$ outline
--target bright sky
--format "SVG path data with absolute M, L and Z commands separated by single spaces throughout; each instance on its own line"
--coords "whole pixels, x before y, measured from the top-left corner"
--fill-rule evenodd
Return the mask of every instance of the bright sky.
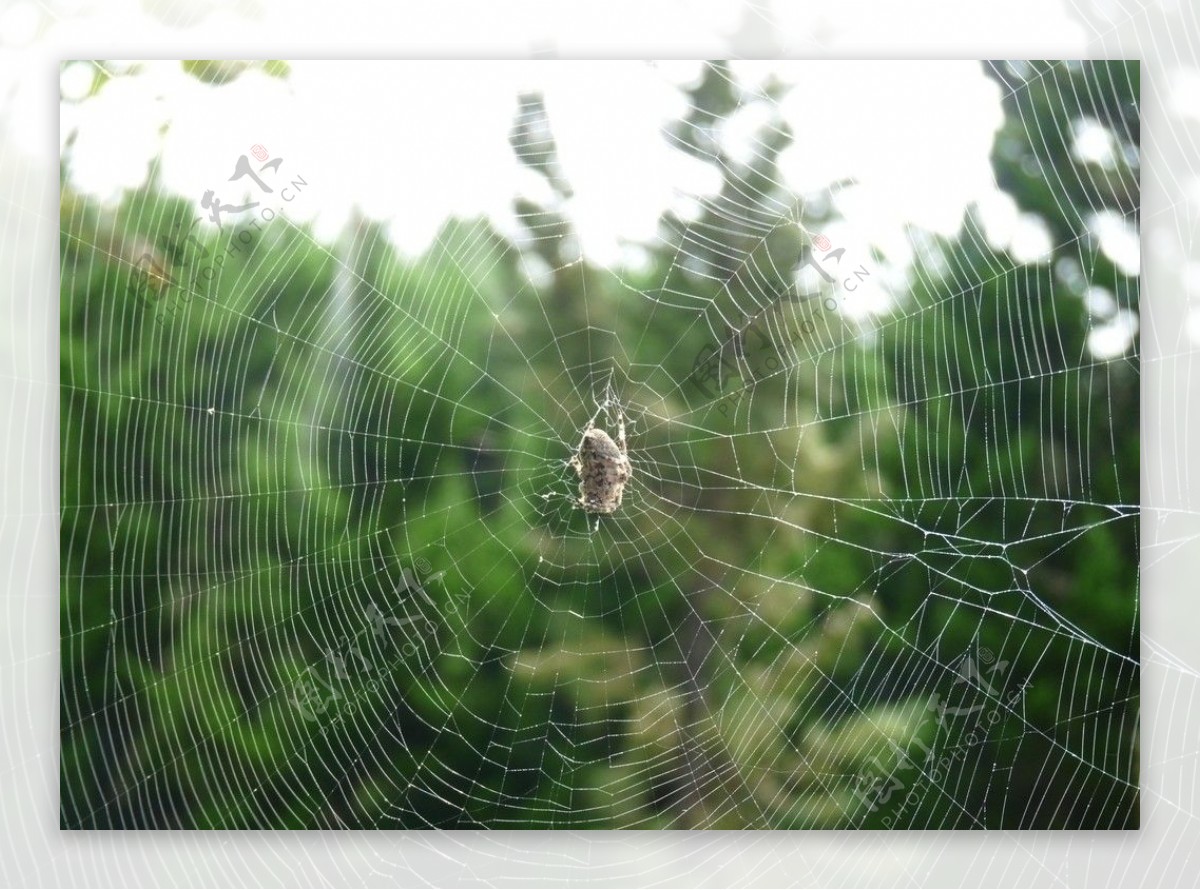
M 610 265 L 620 261 L 622 241 L 652 241 L 659 216 L 668 208 L 690 216 L 697 200 L 721 187 L 716 168 L 669 147 L 662 128 L 687 110 L 681 87 L 700 73 L 694 63 L 538 62 L 296 62 L 287 82 L 250 71 L 231 84 L 214 88 L 184 74 L 176 62 L 151 62 L 136 76 L 112 80 L 94 100 L 63 106 L 61 134 L 78 134 L 70 157 L 73 183 L 107 202 L 143 182 L 153 158 L 162 154 L 161 181 L 170 190 L 197 196 L 227 179 L 234 160 L 256 142 L 286 160 L 280 171 L 304 174 L 320 197 L 294 210 L 312 216 L 326 236 L 336 234 L 355 203 L 372 217 L 388 220 L 397 245 L 409 253 L 422 252 L 445 217 L 487 215 L 502 231 L 514 231 L 513 196 L 549 197 L 542 180 L 519 166 L 507 141 L 520 91 L 543 92 L 564 171 L 576 194 L 567 206 L 589 260 Z M 836 206 L 859 238 L 904 254 L 903 224 L 912 223 L 948 235 L 957 231 L 963 210 L 972 201 L 996 203 L 988 157 L 995 128 L 1001 123 L 998 88 L 972 63 L 747 62 L 733 66 L 746 101 L 719 134 L 724 147 L 734 158 L 747 159 L 759 151 L 761 126 L 785 120 L 799 136 L 780 161 L 785 182 L 800 194 L 816 192 L 833 180 L 853 176 L 860 184 L 839 194 Z M 756 99 L 760 84 L 771 73 L 794 86 L 779 106 Z M 90 82 L 90 66 L 80 62 L 61 75 L 64 96 L 79 96 Z
M 396 246 L 410 254 L 424 251 L 446 215 L 487 216 L 502 232 L 516 232 L 511 200 L 516 193 L 546 198 L 545 183 L 517 164 L 506 141 L 518 91 L 544 91 L 564 166 L 576 195 L 567 208 L 589 261 L 613 267 L 639 260 L 626 243 L 653 239 L 660 212 L 669 207 L 686 218 L 718 184 L 714 169 L 667 147 L 660 129 L 681 112 L 680 86 L 696 74 L 693 62 L 629 63 L 600 76 L 595 63 L 527 63 L 296 63 L 286 84 L 253 72 L 218 90 L 183 75 L 176 62 L 148 63 L 144 74 L 110 83 L 96 100 L 62 107 L 60 133 L 77 133 L 71 168 L 75 186 L 109 203 L 144 181 L 151 158 L 160 155 L 165 186 L 193 199 L 227 181 L 231 163 L 256 142 L 285 161 L 281 173 L 305 176 L 312 199 L 291 206 L 294 217 L 311 216 L 321 237 L 334 238 L 354 206 L 387 223 Z M 780 166 L 787 185 L 804 194 L 842 176 L 859 183 L 836 194 L 834 209 L 843 222 L 824 233 L 838 244 L 881 248 L 888 262 L 871 284 L 901 283 L 910 260 L 906 224 L 952 236 L 968 203 L 977 200 L 990 241 L 1022 261 L 1037 260 L 1050 247 L 1044 229 L 994 188 L 986 159 L 999 118 L 999 92 L 974 62 L 740 61 L 733 71 L 748 100 L 721 132 L 724 149 L 737 159 L 753 154 L 758 131 L 778 111 L 799 136 Z M 782 55 L 863 55 L 876 39 L 884 55 L 897 33 L 907 34 L 912 54 L 1007 57 L 1013 44 L 1032 57 L 1063 57 L 1066 44 L 1087 55 L 1087 34 L 1062 0 L 1019 0 L 984 7 L 955 0 L 920 0 L 888 6 L 861 0 L 819 4 L 778 0 L 742 7 L 717 0 L 612 0 L 600 7 L 563 9 L 559 0 L 532 0 L 526 15 L 516 16 L 501 3 L 473 10 L 468 23 L 453 2 L 416 10 L 396 3 L 390 21 L 374 16 L 372 30 L 386 36 L 387 55 L 420 56 L 447 47 L 470 56 L 472 34 L 487 34 L 488 53 L 602 56 L 619 44 L 628 54 L 653 54 L 655 35 L 669 32 L 679 45 L 706 46 L 712 35 L 767 29 Z M 36 136 L 54 123 L 28 73 L 49 46 L 61 58 L 83 57 L 95 45 L 124 45 L 135 32 L 167 56 L 194 57 L 196 45 L 222 45 L 233 56 L 285 35 L 289 45 L 326 44 L 332 34 L 354 34 L 354 0 L 318 5 L 297 19 L 290 0 L 10 0 L 0 12 L 0 126 L 14 148 L 41 152 Z M 1120 220 L 1096 219 L 1096 233 L 1106 252 L 1130 271 L 1139 268 L 1137 236 Z M 1200 75 L 1183 73 L 1175 81 L 1171 106 L 1178 115 L 1193 116 Z M 1082 123 L 1075 135 L 1079 155 L 1099 159 L 1112 148 L 1103 130 Z M 771 73 L 794 86 L 780 107 L 753 101 L 754 90 Z M 61 77 L 64 96 L 79 96 L 91 80 L 88 68 L 70 66 Z M 879 310 L 890 303 L 883 289 L 863 290 L 854 307 Z M 1033 17 L 1040 23 L 1034 35 L 1022 24 Z
M 553 198 L 544 180 L 519 164 L 507 139 L 522 91 L 543 93 L 564 173 L 575 194 L 562 209 L 572 219 L 587 260 L 614 268 L 635 260 L 629 242 L 651 242 L 665 209 L 689 218 L 722 184 L 716 168 L 669 146 L 662 129 L 687 111 L 681 88 L 699 76 L 699 63 L 583 62 L 540 60 L 497 62 L 294 62 L 287 80 L 250 70 L 229 85 L 209 86 L 184 73 L 177 61 L 146 62 L 135 76 L 114 78 L 93 99 L 62 104 L 60 134 L 64 141 L 73 136 L 70 170 L 74 186 L 110 204 L 144 182 L 155 157 L 164 188 L 196 199 L 212 188 L 224 203 L 238 203 L 250 182 L 228 183 L 236 159 L 257 143 L 282 160 L 280 181 L 299 175 L 309 183 L 304 199 L 288 207 L 294 220 L 310 220 L 325 241 L 337 237 L 354 207 L 385 223 L 398 249 L 413 256 L 426 250 L 446 217 L 487 218 L 504 234 L 518 235 L 512 199 L 519 194 L 547 203 Z M 1010 198 L 996 190 L 988 157 L 1002 118 L 999 87 L 973 62 L 740 61 L 731 67 L 744 101 L 717 134 L 726 153 L 740 161 L 757 154 L 763 126 L 787 124 L 797 138 L 780 158 L 780 175 L 797 195 L 815 195 L 836 179 L 856 180 L 832 198 L 839 221 L 824 232 L 857 265 L 878 247 L 888 261 L 844 308 L 859 315 L 888 309 L 888 281 L 899 283 L 912 258 L 908 225 L 952 237 L 968 204 L 978 203 L 991 242 L 1027 262 L 1043 257 L 1051 245 L 1039 220 L 1019 214 Z M 1106 248 L 1137 268 L 1137 238 L 1117 220 L 1098 220 Z M 66 66 L 60 84 L 66 99 L 86 95 L 93 71 L 87 62 Z M 1076 151 L 1102 157 L 1103 133 L 1081 126 Z M 769 77 L 791 85 L 781 103 L 763 101 L 758 95 Z

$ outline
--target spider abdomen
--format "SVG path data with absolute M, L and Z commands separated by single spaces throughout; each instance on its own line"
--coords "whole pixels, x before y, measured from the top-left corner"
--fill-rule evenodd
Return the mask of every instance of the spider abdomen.
M 591 428 L 585 435 L 578 454 L 572 463 L 580 480 L 580 505 L 588 512 L 610 514 L 616 511 L 621 505 L 624 487 L 632 474 L 629 458 L 605 431 Z

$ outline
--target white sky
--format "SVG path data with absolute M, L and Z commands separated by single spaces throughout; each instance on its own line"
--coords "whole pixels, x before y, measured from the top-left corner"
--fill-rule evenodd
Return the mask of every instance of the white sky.
M 576 195 L 567 208 L 589 261 L 613 267 L 638 260 L 623 243 L 651 240 L 663 209 L 694 213 L 695 199 L 718 187 L 714 169 L 667 147 L 660 128 L 682 110 L 676 85 L 694 75 L 694 63 L 627 64 L 600 77 L 593 64 L 531 63 L 296 63 L 286 84 L 253 72 L 218 90 L 182 75 L 177 63 L 151 63 L 146 73 L 108 86 L 96 100 L 62 109 L 60 133 L 78 132 L 72 170 L 75 186 L 109 203 L 144 180 L 150 158 L 160 155 L 165 186 L 193 199 L 228 180 L 227 167 L 257 141 L 285 160 L 281 173 L 303 175 L 312 186 L 290 209 L 295 217 L 311 216 L 321 237 L 333 239 L 356 204 L 369 216 L 386 221 L 396 246 L 410 255 L 425 250 L 446 215 L 487 216 L 502 232 L 516 232 L 511 199 L 518 193 L 544 198 L 545 183 L 518 166 L 506 141 L 518 90 L 544 91 L 561 157 Z M 786 183 L 802 193 L 848 175 L 860 184 L 837 194 L 834 209 L 843 222 L 824 233 L 839 245 L 881 248 L 897 282 L 910 261 L 906 224 L 953 236 L 967 203 L 978 200 L 990 241 L 1023 262 L 1040 258 L 1049 246 L 1045 230 L 994 188 L 987 157 L 999 114 L 999 92 L 974 62 L 843 62 L 839 61 L 735 62 L 735 78 L 750 93 L 769 72 L 795 85 L 779 109 L 798 136 L 780 162 Z M 668 30 L 678 44 L 760 25 L 772 29 L 783 55 L 803 55 L 815 44 L 824 54 L 865 53 L 876 37 L 883 55 L 897 33 L 908 33 L 913 54 L 946 55 L 971 45 L 979 56 L 1006 57 L 1015 43 L 1029 56 L 1063 57 L 1067 43 L 1086 56 L 1086 33 L 1061 0 L 1018 0 L 984 7 L 953 0 L 920 0 L 891 6 L 860 0 L 821 4 L 780 0 L 742 9 L 719 0 L 612 0 L 600 7 L 563 9 L 559 0 L 532 0 L 522 16 L 498 4 L 462 11 L 450 0 L 419 15 L 400 4 L 373 25 L 393 55 L 423 55 L 451 45 L 460 56 L 472 54 L 471 34 L 486 34 L 489 52 L 598 55 L 619 44 L 630 54 L 653 54 L 654 35 Z M 53 125 L 53 111 L 40 102 L 25 73 L 48 45 L 66 59 L 91 54 L 78 48 L 122 44 L 132 32 L 167 56 L 188 57 L 207 41 L 230 55 L 254 56 L 270 34 L 290 42 L 325 41 L 355 25 L 354 0 L 319 5 L 297 18 L 290 0 L 14 0 L 0 11 L 0 124 L 16 148 L 40 152 L 36 134 Z M 723 147 L 736 159 L 754 153 L 754 135 L 773 110 L 750 101 L 722 129 Z M 1138 268 L 1136 241 L 1118 220 L 1096 220 L 1103 248 L 1127 269 Z M 1176 114 L 1193 116 L 1200 75 L 1178 77 L 1171 97 Z M 1110 149 L 1103 132 L 1083 124 L 1076 133 L 1076 150 L 1083 157 L 1100 158 Z M 858 308 L 886 307 L 887 295 L 860 292 Z M 62 78 L 63 93 L 71 95 L 82 72 L 68 71 Z M 645 26 L 631 34 L 627 20 Z M 1023 23 L 1038 20 L 1036 35 Z
M 113 80 L 93 99 L 61 106 L 60 135 L 74 138 L 70 170 L 75 187 L 110 204 L 145 181 L 152 160 L 159 157 L 162 185 L 196 201 L 209 188 L 228 204 L 242 197 L 228 181 L 235 160 L 257 142 L 281 159 L 280 180 L 302 175 L 310 185 L 288 211 L 296 221 L 310 220 L 323 240 L 336 238 L 354 207 L 385 223 L 396 246 L 410 256 L 424 251 L 447 216 L 486 217 L 503 233 L 519 234 L 512 198 L 521 194 L 546 202 L 551 197 L 545 181 L 518 163 L 508 142 L 519 93 L 535 89 L 544 95 L 565 176 L 575 194 L 562 210 L 571 218 L 588 261 L 616 268 L 637 258 L 628 243 L 653 241 L 661 214 L 669 208 L 686 218 L 722 184 L 715 167 L 673 149 L 663 137 L 663 127 L 686 112 L 680 88 L 699 74 L 696 62 L 536 62 L 295 62 L 286 81 L 252 71 L 218 88 L 184 74 L 176 61 L 146 62 L 137 75 Z M 865 61 L 738 61 L 731 67 L 745 103 L 720 129 L 722 148 L 743 162 L 757 152 L 762 125 L 787 122 L 796 139 L 780 158 L 780 175 L 797 194 L 815 194 L 833 180 L 856 180 L 833 197 L 838 222 L 824 232 L 857 265 L 879 248 L 888 261 L 843 309 L 858 314 L 887 310 L 887 281 L 899 282 L 912 259 L 908 225 L 951 237 L 958 231 L 966 206 L 978 202 L 992 246 L 1010 250 L 1019 261 L 1043 257 L 1051 245 L 1038 219 L 1019 214 L 1011 199 L 995 188 L 988 156 L 1001 119 L 1000 90 L 976 62 Z M 1104 247 L 1136 272 L 1137 244 L 1120 220 L 1097 220 Z M 90 82 L 90 65 L 80 63 L 66 67 L 60 80 L 64 97 L 81 96 Z M 11 33 L 36 33 L 34 5 L 21 1 L 3 15 Z M 1088 157 L 1104 157 L 1104 131 L 1080 124 L 1076 150 Z M 778 105 L 755 99 L 768 76 L 792 85 Z M 227 14 L 219 11 L 202 21 L 201 30 L 228 29 Z M 87 28 L 78 20 L 50 28 Z M 122 0 L 131 17 L 142 13 Z
M 228 85 L 210 86 L 184 73 L 177 61 L 149 62 L 134 76 L 113 79 L 92 99 L 62 106 L 60 137 L 74 137 L 70 170 L 75 187 L 108 203 L 143 183 L 156 157 L 163 187 L 196 200 L 209 188 L 226 204 L 261 198 L 246 180 L 228 184 L 235 160 L 257 142 L 282 161 L 278 182 L 301 176 L 310 185 L 287 209 L 293 221 L 312 221 L 318 237 L 332 242 L 355 208 L 384 223 L 396 247 L 410 256 L 424 252 L 447 217 L 485 218 L 511 238 L 521 234 L 512 199 L 521 194 L 549 204 L 553 197 L 544 179 L 518 163 L 508 139 L 521 92 L 538 90 L 544 97 L 564 174 L 575 194 L 561 209 L 570 217 L 588 261 L 613 268 L 638 261 L 629 243 L 652 243 L 663 211 L 693 217 L 701 197 L 715 194 L 722 183 L 716 167 L 670 147 L 662 130 L 687 112 L 683 86 L 700 75 L 699 63 L 583 62 L 541 60 L 497 62 L 294 62 L 287 80 L 250 70 Z M 721 127 L 718 137 L 729 157 L 745 162 L 759 152 L 762 126 L 785 122 L 796 136 L 778 164 L 786 186 L 799 195 L 817 194 L 834 180 L 856 180 L 833 197 L 837 220 L 822 233 L 847 250 L 848 267 L 868 263 L 872 274 L 839 306 L 854 318 L 887 312 L 913 258 L 908 225 L 946 236 L 957 234 L 967 205 L 977 202 L 990 240 L 1022 262 L 1044 257 L 1052 245 L 1041 221 L 1018 212 L 1011 198 L 996 189 L 989 160 L 994 134 L 1003 121 L 999 88 L 975 62 L 741 61 L 731 66 L 744 103 Z M 1111 217 L 1093 223 L 1106 250 L 1128 271 L 1138 271 L 1139 241 L 1122 219 Z M 1134 329 L 1129 314 L 1098 320 L 1091 346 L 1100 355 L 1117 355 L 1128 347 Z M 90 64 L 67 65 L 60 78 L 64 97 L 84 95 L 91 81 Z M 1084 123 L 1077 128 L 1077 152 L 1102 159 L 1108 147 L 1102 135 Z M 757 98 L 768 77 L 791 85 L 779 104 Z M 882 268 L 870 258 L 874 247 L 887 258 Z
M 617 265 L 623 241 L 651 241 L 663 210 L 692 214 L 697 197 L 714 194 L 721 184 L 716 168 L 672 148 L 662 136 L 663 127 L 687 111 L 679 86 L 699 74 L 692 63 L 536 62 L 296 62 L 286 82 L 251 71 L 230 84 L 214 88 L 184 74 L 176 62 L 151 62 L 136 76 L 113 80 L 93 100 L 63 106 L 61 136 L 76 134 L 70 169 L 76 187 L 109 203 L 145 180 L 151 160 L 160 155 L 162 183 L 170 190 L 198 198 L 209 187 L 228 203 L 237 195 L 220 191 L 236 158 L 257 142 L 285 161 L 279 172 L 303 175 L 311 185 L 310 199 L 291 208 L 300 218 L 311 217 L 325 237 L 336 235 L 355 203 L 369 216 L 388 221 L 394 242 L 408 254 L 423 251 L 446 216 L 488 216 L 501 231 L 515 232 L 511 201 L 518 193 L 545 199 L 544 183 L 519 165 L 507 141 L 519 93 L 528 89 L 543 92 L 566 177 L 576 193 L 566 207 L 590 261 Z M 951 236 L 957 229 L 965 206 L 975 200 L 991 206 L 999 232 L 1007 215 L 993 183 L 987 154 L 1001 118 L 998 89 L 974 63 L 938 62 L 735 63 L 733 71 L 748 100 L 720 132 L 724 149 L 743 160 L 758 152 L 758 129 L 779 113 L 798 136 L 779 164 L 787 185 L 800 193 L 817 192 L 832 180 L 854 176 L 859 184 L 840 193 L 834 202 L 847 224 L 840 243 L 875 244 L 902 263 L 907 248 L 902 226 L 910 223 Z M 757 87 L 768 73 L 795 85 L 779 106 L 756 100 Z M 63 95 L 78 95 L 91 74 L 82 62 L 63 71 Z

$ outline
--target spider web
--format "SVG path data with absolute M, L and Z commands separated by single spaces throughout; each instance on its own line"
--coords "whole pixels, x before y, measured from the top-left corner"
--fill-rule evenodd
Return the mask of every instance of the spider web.
M 727 66 L 709 65 L 667 141 L 721 173 L 722 189 L 665 218 L 636 260 L 607 269 L 589 261 L 572 226 L 551 111 L 531 96 L 519 102 L 510 140 L 523 165 L 549 183 L 544 201 L 520 200 L 512 233 L 481 219 L 447 221 L 422 258 L 399 255 L 382 225 L 361 216 L 332 244 L 282 214 L 258 232 L 250 258 L 183 281 L 184 257 L 155 255 L 174 280 L 160 294 L 129 244 L 170 230 L 178 214 L 146 191 L 122 203 L 112 232 L 63 197 L 63 826 L 277 827 L 818 828 L 1137 827 L 1137 337 L 1106 357 L 1088 336 L 1120 329 L 1137 308 L 1137 274 L 1114 274 L 1096 227 L 1138 223 L 1136 190 L 1051 150 L 1072 141 L 1061 122 L 1093 118 L 1136 77 L 1136 65 L 991 65 L 1006 102 L 1005 127 L 1033 148 L 1044 208 L 1079 226 L 1049 233 L 1054 259 L 1017 260 L 973 213 L 952 240 L 909 229 L 907 259 L 886 256 L 838 212 L 844 183 L 797 195 L 776 166 L 792 135 L 777 110 L 789 87 L 740 81 Z M 569 462 L 591 417 L 612 435 L 623 418 L 634 475 L 614 516 L 585 514 Z M 729 157 L 715 126 L 749 104 L 767 112 L 746 159 Z M 1119 145 L 1136 147 L 1136 116 L 1103 120 Z M 1035 91 L 1062 112 L 1049 118 L 1031 102 Z

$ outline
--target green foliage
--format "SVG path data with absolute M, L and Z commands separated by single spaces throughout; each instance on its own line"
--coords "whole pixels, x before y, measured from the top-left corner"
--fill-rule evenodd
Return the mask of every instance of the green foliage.
M 66 827 L 296 828 L 905 827 L 1132 827 L 1136 825 L 1138 378 L 1135 362 L 1091 357 L 1085 287 L 1104 287 L 1135 311 L 1137 288 L 1086 235 L 1089 211 L 1136 212 L 1136 161 L 1106 172 L 1102 192 L 1050 192 L 1054 182 L 1088 183 L 1068 143 L 1030 142 L 1032 134 L 1069 133 L 1077 96 L 1136 160 L 1137 64 L 1038 67 L 1037 83 L 1006 98 L 1007 122 L 993 159 L 999 182 L 1053 233 L 1054 263 L 1022 263 L 987 246 L 973 217 L 957 239 L 932 243 L 900 306 L 867 338 L 845 318 L 798 303 L 773 304 L 804 241 L 786 218 L 745 218 L 746 193 L 794 206 L 773 165 L 791 135 L 778 132 L 752 167 L 726 166 L 723 194 L 690 226 L 667 217 L 647 270 L 623 278 L 562 257 L 562 238 L 536 240 L 553 280 L 528 282 L 518 247 L 479 221 L 448 222 L 424 257 L 399 257 L 378 227 L 361 221 L 333 248 L 280 220 L 232 255 L 226 233 L 176 237 L 195 209 L 147 187 L 108 214 L 64 188 L 62 203 L 61 429 L 62 825 Z M 627 510 L 590 534 L 565 464 L 609 372 L 631 397 L 633 478 Z M 741 371 L 714 402 L 684 383 L 699 351 L 730 336 L 721 323 L 749 305 L 761 311 L 781 372 L 763 377 Z M 670 136 L 685 150 L 707 158 L 704 130 L 737 106 L 714 65 Z M 540 231 L 570 232 L 554 209 L 530 206 L 525 220 Z M 963 685 L 964 654 L 995 688 Z M 238 72 L 200 66 L 192 73 L 216 85 Z M 711 264 L 701 275 L 674 261 L 679 250 Z

